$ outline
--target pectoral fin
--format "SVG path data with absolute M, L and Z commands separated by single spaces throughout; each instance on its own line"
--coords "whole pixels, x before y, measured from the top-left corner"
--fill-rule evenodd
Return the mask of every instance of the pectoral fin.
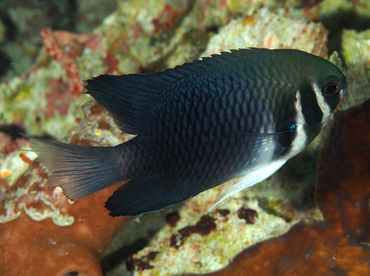
M 273 174 L 285 164 L 286 160 L 279 160 L 281 161 L 277 161 L 273 162 L 269 165 L 247 173 L 239 178 L 235 184 L 231 187 L 230 192 L 226 195 L 209 209 L 208 212 L 213 209 L 216 205 L 233 195 L 264 180 Z

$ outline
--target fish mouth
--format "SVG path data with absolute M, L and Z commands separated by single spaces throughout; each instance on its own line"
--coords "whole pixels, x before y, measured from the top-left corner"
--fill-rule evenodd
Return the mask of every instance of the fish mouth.
M 344 86 L 340 92 L 340 98 L 342 99 L 346 93 L 347 91 L 348 86 L 348 82 L 347 79 L 345 79 Z

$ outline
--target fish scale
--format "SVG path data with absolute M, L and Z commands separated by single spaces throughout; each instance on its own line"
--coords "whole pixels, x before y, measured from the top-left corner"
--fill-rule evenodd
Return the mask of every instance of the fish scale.
M 288 160 L 304 149 L 317 135 L 347 90 L 347 80 L 337 67 L 324 59 L 296 50 L 274 50 L 251 48 L 236 50 L 205 58 L 154 74 L 131 74 L 118 76 L 102 75 L 87 81 L 87 92 L 108 110 L 121 131 L 138 135 L 128 142 L 112 147 L 100 147 L 88 148 L 35 138 L 30 139 L 32 148 L 52 174 L 49 179 L 50 185 L 60 185 L 68 198 L 76 200 L 118 182 L 130 180 L 114 192 L 105 205 L 113 216 L 133 216 L 157 210 L 184 200 L 236 177 L 240 177 L 229 193 L 222 200 L 239 191 L 257 183 L 270 176 Z

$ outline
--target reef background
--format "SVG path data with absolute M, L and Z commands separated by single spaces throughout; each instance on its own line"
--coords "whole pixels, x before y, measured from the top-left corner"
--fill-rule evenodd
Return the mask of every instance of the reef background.
M 0 1 L 0 275 L 153 275 L 180 275 L 210 273 L 217 275 L 284 275 L 323 275 L 327 274 L 368 275 L 370 271 L 369 234 L 370 131 L 368 127 L 370 88 L 370 3 L 366 0 L 287 0 L 283 1 L 263 0 L 219 0 L 133 1 L 111 0 L 102 2 L 94 0 L 42 1 Z M 26 151 L 29 143 L 19 133 L 47 137 L 82 145 L 116 145 L 133 137 L 120 132 L 105 110 L 83 93 L 83 80 L 101 74 L 152 73 L 225 50 L 244 47 L 296 48 L 327 58 L 341 68 L 349 80 L 349 89 L 337 112 L 320 136 L 302 153 L 290 161 L 277 173 L 265 181 L 234 196 L 207 213 L 208 209 L 226 194 L 233 181 L 204 193 L 179 205 L 133 219 L 109 217 L 103 203 L 117 186 L 110 188 L 73 203 L 66 199 L 59 188 L 47 186 L 48 173 L 32 152 Z

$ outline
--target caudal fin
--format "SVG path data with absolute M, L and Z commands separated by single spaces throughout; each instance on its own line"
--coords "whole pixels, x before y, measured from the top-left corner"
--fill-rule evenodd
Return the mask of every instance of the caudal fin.
M 49 179 L 49 185 L 54 186 L 61 186 L 66 197 L 74 201 L 84 197 L 122 181 L 124 181 L 117 167 L 116 154 L 116 147 L 93 147 L 72 145 L 52 140 L 48 140 L 36 138 L 30 138 L 31 148 L 38 156 L 40 160 L 48 169 L 52 173 Z

